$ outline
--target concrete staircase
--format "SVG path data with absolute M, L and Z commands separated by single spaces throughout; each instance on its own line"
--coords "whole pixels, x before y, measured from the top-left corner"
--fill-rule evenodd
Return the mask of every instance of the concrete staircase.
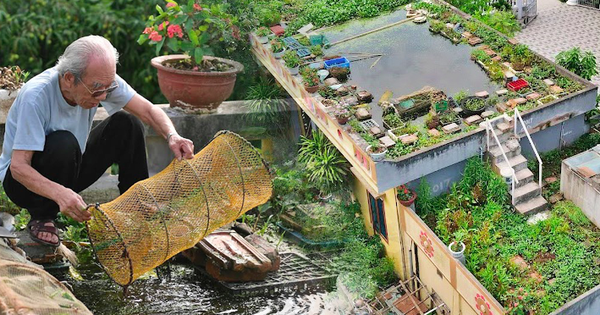
M 502 148 L 515 172 L 518 182 L 515 187 L 513 205 L 518 212 L 525 215 L 531 215 L 546 210 L 548 206 L 547 201 L 541 195 L 541 190 L 538 184 L 533 178 L 537 178 L 537 174 L 533 174 L 527 167 L 527 159 L 521 153 L 521 147 L 518 139 L 514 137 L 512 117 L 509 121 L 505 118 L 496 121 L 492 123 L 495 132 L 501 144 Z M 502 168 L 508 167 L 500 149 L 497 144 L 490 133 L 490 150 L 485 154 L 495 172 L 499 174 Z M 509 188 L 511 194 L 512 196 L 512 188 Z

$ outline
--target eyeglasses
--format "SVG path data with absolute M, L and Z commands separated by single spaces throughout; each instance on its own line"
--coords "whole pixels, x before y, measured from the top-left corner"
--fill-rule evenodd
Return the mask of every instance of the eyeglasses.
M 105 89 L 99 90 L 97 90 L 92 92 L 85 84 L 81 79 L 82 78 L 78 78 L 79 80 L 88 91 L 91 95 L 91 96 L 95 98 L 99 97 L 105 93 L 110 93 L 119 87 L 118 83 L 115 81 L 114 80 L 112 85 Z

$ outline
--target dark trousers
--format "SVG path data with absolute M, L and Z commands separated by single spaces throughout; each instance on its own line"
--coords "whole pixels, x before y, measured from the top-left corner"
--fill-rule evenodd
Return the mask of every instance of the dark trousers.
M 148 171 L 145 147 L 145 139 L 143 125 L 136 117 L 124 111 L 119 111 L 93 128 L 88 138 L 85 153 L 82 155 L 78 142 L 72 133 L 62 130 L 47 134 L 43 152 L 34 152 L 31 164 L 39 173 L 50 180 L 69 188 L 78 193 L 88 187 L 100 178 L 103 173 L 115 162 L 119 165 L 118 187 L 121 193 L 125 192 L 128 188 L 138 181 L 148 178 Z M 25 208 L 30 212 L 32 220 L 41 219 L 55 219 L 59 211 L 59 207 L 54 201 L 31 192 L 20 183 L 13 178 L 9 168 L 3 182 L 4 189 L 10 200 L 20 207 Z M 94 200 L 85 200 L 90 204 Z

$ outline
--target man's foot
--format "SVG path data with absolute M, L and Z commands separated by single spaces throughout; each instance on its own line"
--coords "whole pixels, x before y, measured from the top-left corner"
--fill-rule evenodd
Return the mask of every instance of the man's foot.
M 42 244 L 57 247 L 60 245 L 60 240 L 58 230 L 54 224 L 53 220 L 47 219 L 45 220 L 33 220 L 28 223 L 27 228 L 30 236 L 33 240 Z

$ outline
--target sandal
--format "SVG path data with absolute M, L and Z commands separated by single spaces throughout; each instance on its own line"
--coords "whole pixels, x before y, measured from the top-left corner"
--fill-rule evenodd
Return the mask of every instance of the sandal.
M 60 245 L 61 241 L 60 237 L 58 233 L 58 229 L 54 225 L 54 221 L 50 219 L 44 220 L 34 220 L 30 221 L 27 225 L 27 230 L 32 240 L 42 244 L 47 245 L 54 247 L 58 247 Z M 44 240 L 38 237 L 39 233 L 44 232 L 49 233 L 55 235 L 58 239 L 56 243 L 50 241 Z M 54 226 L 46 226 L 45 224 L 51 222 Z

